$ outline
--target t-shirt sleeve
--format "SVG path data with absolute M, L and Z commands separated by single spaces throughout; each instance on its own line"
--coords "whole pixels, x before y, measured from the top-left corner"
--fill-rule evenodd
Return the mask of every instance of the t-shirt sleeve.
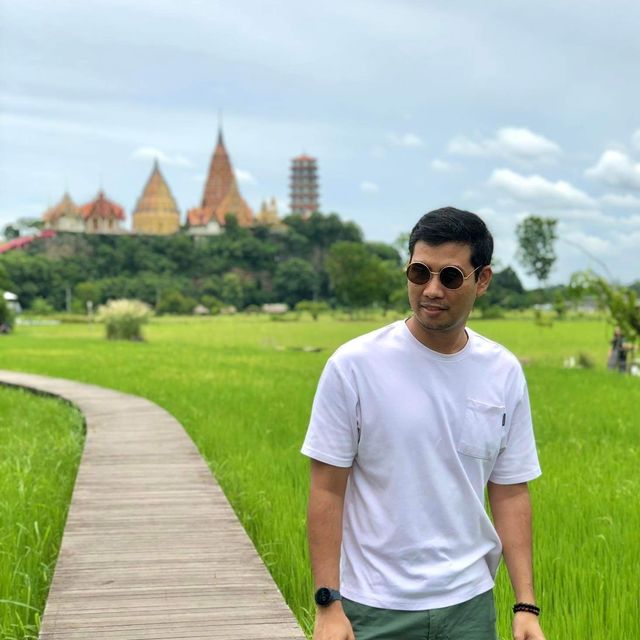
M 358 414 L 358 396 L 353 385 L 332 357 L 327 363 L 319 381 L 313 404 L 309 426 L 301 451 L 305 455 L 321 462 L 341 467 L 350 467 L 357 452 L 359 423 Z
M 530 481 L 541 475 L 534 434 L 527 386 L 523 377 L 519 397 L 514 407 L 512 416 L 509 425 L 505 445 L 499 454 L 489 480 L 497 484 L 513 484 Z

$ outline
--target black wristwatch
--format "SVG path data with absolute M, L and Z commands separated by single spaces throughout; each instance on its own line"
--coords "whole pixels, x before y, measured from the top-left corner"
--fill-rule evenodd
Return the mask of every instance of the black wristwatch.
M 318 606 L 324 607 L 329 606 L 332 602 L 343 599 L 339 591 L 325 587 L 321 587 L 316 591 L 315 596 L 315 601 Z

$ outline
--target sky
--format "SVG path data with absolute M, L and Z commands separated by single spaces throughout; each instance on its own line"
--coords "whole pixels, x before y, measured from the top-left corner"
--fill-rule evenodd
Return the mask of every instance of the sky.
M 557 261 L 549 282 L 566 283 L 574 271 L 590 268 L 624 285 L 640 278 L 640 81 L 640 3 L 629 0 L 500 1 L 388 0 L 259 1 L 141 0 L 0 0 L 0 228 L 21 217 L 38 217 L 67 191 L 78 205 L 91 200 L 100 188 L 127 211 L 128 222 L 156 158 L 182 212 L 199 204 L 220 121 L 242 193 L 256 211 L 265 198 L 277 197 L 281 216 L 287 214 L 290 159 L 304 152 L 318 158 L 321 209 L 359 224 L 367 240 L 391 243 L 429 210 L 449 205 L 473 211 L 485 219 L 496 240 L 495 266 L 513 266 L 529 288 L 537 283 L 517 263 L 515 225 L 529 214 L 558 219 Z

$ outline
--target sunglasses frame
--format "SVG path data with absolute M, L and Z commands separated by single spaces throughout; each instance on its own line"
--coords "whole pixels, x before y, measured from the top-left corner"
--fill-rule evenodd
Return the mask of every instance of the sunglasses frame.
M 406 266 L 405 274 L 409 282 L 418 286 L 426 286 L 431 281 L 432 277 L 437 275 L 440 279 L 440 273 L 446 269 L 453 269 L 460 273 L 462 277 L 462 281 L 458 287 L 450 287 L 440 280 L 442 286 L 449 290 L 456 290 L 462 287 L 465 281 L 477 271 L 483 267 L 482 265 L 475 268 L 467 275 L 465 275 L 463 270 L 459 267 L 454 265 L 446 265 L 438 271 L 434 271 L 425 263 L 418 261 L 413 261 Z M 409 270 L 414 264 L 418 264 L 426 268 L 429 274 L 429 276 L 424 283 L 419 283 L 415 282 L 409 278 Z

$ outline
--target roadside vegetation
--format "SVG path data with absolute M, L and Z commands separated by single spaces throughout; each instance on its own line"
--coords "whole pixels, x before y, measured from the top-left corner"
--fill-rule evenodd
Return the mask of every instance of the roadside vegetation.
M 341 342 L 390 322 L 393 316 L 347 321 L 322 315 L 316 321 L 307 313 L 275 321 L 260 315 L 206 318 L 157 318 L 145 328 L 145 342 L 107 342 L 103 336 L 104 329 L 98 325 L 22 326 L 19 332 L 0 340 L 0 358 L 14 369 L 74 379 L 142 395 L 162 405 L 181 421 L 209 464 L 287 600 L 307 633 L 312 625 L 312 589 L 305 538 L 308 461 L 298 452 L 305 432 L 317 379 L 328 356 Z M 529 319 L 475 320 L 470 325 L 481 333 L 502 342 L 523 360 L 528 378 L 543 474 L 531 487 L 535 510 L 535 556 L 537 588 L 543 613 L 542 623 L 548 638 L 640 638 L 640 623 L 636 614 L 637 596 L 636 568 L 640 565 L 640 513 L 636 507 L 640 484 L 637 466 L 640 437 L 640 379 L 608 372 L 605 366 L 611 327 L 603 321 L 554 321 L 551 327 Z M 510 639 L 510 607 L 514 601 L 502 569 L 497 590 L 500 635 Z M 582 354 L 590 369 L 563 369 L 564 360 Z M 67 416 L 67 430 L 77 444 L 79 432 L 72 414 Z M 28 529 L 39 516 L 11 516 Z M 11 584 L 4 575 L 23 572 L 2 567 L 0 584 Z M 16 414 L 26 425 L 36 419 L 18 410 Z M 15 482 L 3 480 L 3 487 L 16 487 Z M 28 571 L 43 572 L 38 562 Z M 46 401 L 28 397 L 28 405 Z
M 0 485 L 2 489 L 0 500 L 0 638 L 7 640 L 36 639 L 38 630 L 61 541 L 69 502 L 84 441 L 83 420 L 78 412 L 61 401 L 39 397 L 25 391 L 0 386 Z

